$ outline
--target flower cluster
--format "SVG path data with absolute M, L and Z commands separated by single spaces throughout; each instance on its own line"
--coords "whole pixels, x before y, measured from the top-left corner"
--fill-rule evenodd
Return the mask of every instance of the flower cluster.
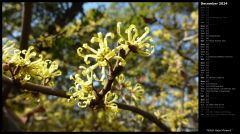
M 98 43 L 99 48 L 95 50 L 95 49 L 86 43 L 77 49 L 77 54 L 82 57 L 85 63 L 89 66 L 87 67 L 82 66 L 78 67 L 82 70 L 80 74 L 75 74 L 75 77 L 71 76 L 70 79 L 75 81 L 75 85 L 69 89 L 71 90 L 75 90 L 75 92 L 72 92 L 69 100 L 78 103 L 79 107 L 84 108 L 90 105 L 91 101 L 96 100 L 98 92 L 93 88 L 93 80 L 99 81 L 103 86 L 106 79 L 108 72 L 108 76 L 111 76 L 111 72 L 113 71 L 113 64 L 115 63 L 119 66 L 125 67 L 126 63 L 123 57 L 120 56 L 120 51 L 124 50 L 126 55 L 129 52 L 137 53 L 143 56 L 150 56 L 154 51 L 154 47 L 148 42 L 152 42 L 152 38 L 148 36 L 149 32 L 150 31 L 148 27 L 145 27 L 145 33 L 142 34 L 142 36 L 138 37 L 138 31 L 135 25 L 131 25 L 127 28 L 125 32 L 129 38 L 125 39 L 121 32 L 121 27 L 120 29 L 121 21 L 117 25 L 117 33 L 119 36 L 118 42 L 118 46 L 112 49 L 108 45 L 108 39 L 114 39 L 115 35 L 109 31 L 105 36 L 100 32 L 96 34 L 98 35 L 94 37 L 89 41 L 92 43 Z M 105 110 L 110 111 L 115 114 L 118 112 L 117 106 L 114 102 L 116 101 L 118 97 L 116 94 L 109 91 L 104 97 Z M 134 100 L 139 100 L 143 94 L 143 88 L 137 83 L 135 87 L 129 86 L 129 93 L 130 91 Z M 100 79 L 95 73 L 95 69 L 101 69 Z
M 55 77 L 61 75 L 61 71 L 59 70 L 58 69 L 58 65 L 56 61 L 47 60 L 43 60 L 43 59 L 42 55 L 37 55 L 37 54 L 34 50 L 34 46 L 30 46 L 27 50 L 22 50 L 22 51 L 16 48 L 16 43 L 12 41 L 7 41 L 5 45 L 4 43 L 3 50 L 3 54 L 4 72 L 12 77 L 16 80 L 16 79 L 20 80 L 21 83 L 23 83 L 30 80 L 31 78 L 32 77 L 39 80 L 42 80 L 43 84 L 49 84 L 50 80 L 51 80 Z
M 125 76 L 122 74 L 121 74 L 116 78 L 120 86 L 120 88 L 126 88 L 128 92 L 130 95 L 130 97 L 134 99 L 134 101 L 138 101 L 143 97 L 144 91 L 143 87 L 138 83 L 134 86 L 132 86 L 132 82 L 130 81 L 125 80 Z
M 71 96 L 69 100 L 70 101 L 78 102 L 78 106 L 82 108 L 84 108 L 88 106 L 90 104 L 91 100 L 96 99 L 96 98 L 92 85 L 92 75 L 94 74 L 90 73 L 92 74 L 87 74 L 87 81 L 82 80 L 79 74 L 77 74 L 73 77 L 74 76 L 70 76 L 70 80 L 74 80 L 75 82 L 75 86 L 74 86 L 69 89 L 74 90 L 75 90 L 75 91 Z M 81 68 L 85 70 L 86 72 L 86 68 L 82 67 Z
M 91 39 L 91 43 L 99 42 L 99 48 L 100 49 L 96 50 L 92 48 L 87 44 L 83 44 L 83 47 L 79 47 L 77 50 L 77 52 L 79 56 L 84 58 L 84 62 L 87 64 L 89 64 L 91 63 L 89 59 L 90 58 L 92 58 L 96 60 L 96 63 L 88 68 L 84 73 L 83 71 L 84 75 L 94 72 L 92 71 L 98 67 L 100 67 L 102 71 L 102 76 L 100 80 L 103 81 L 106 76 L 106 67 L 109 66 L 110 62 L 110 60 L 114 59 L 115 60 L 120 60 L 120 61 L 119 65 L 124 66 L 125 66 L 126 62 L 125 61 L 122 57 L 118 56 L 117 57 L 116 49 L 111 50 L 108 46 L 107 39 L 109 37 L 114 38 L 114 34 L 112 33 L 107 33 L 103 39 L 102 33 L 100 32 L 98 33 L 98 37 L 94 37 Z M 84 55 L 83 52 L 83 48 L 92 52 L 94 54 L 88 54 Z
M 115 93 L 109 92 L 105 95 L 104 103 L 105 105 L 105 109 L 107 113 L 108 111 L 108 116 L 106 117 L 108 117 L 110 121 L 115 117 L 118 112 L 118 109 L 117 104 L 113 103 L 118 99 L 118 97 Z
M 119 38 L 118 42 L 120 45 L 120 47 L 126 51 L 132 50 L 131 51 L 138 54 L 142 56 L 150 56 L 154 51 L 154 46 L 147 42 L 153 42 L 153 40 L 151 36 L 145 37 L 149 34 L 150 30 L 148 27 L 146 27 L 144 28 L 145 32 L 141 35 L 143 36 L 138 37 L 138 31 L 135 25 L 130 25 L 129 28 L 126 29 L 125 32 L 127 35 L 127 39 L 125 39 L 123 35 L 121 33 L 121 22 L 118 22 L 117 25 L 117 32 L 120 37 L 120 40 Z

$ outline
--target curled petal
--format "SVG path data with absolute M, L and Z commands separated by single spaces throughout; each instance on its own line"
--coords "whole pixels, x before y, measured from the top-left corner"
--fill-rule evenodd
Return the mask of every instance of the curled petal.
M 80 69 L 82 69 L 86 70 L 86 67 L 82 66 L 79 66 Z
M 97 56 L 95 55 L 89 54 L 85 56 L 84 59 L 84 60 L 86 64 L 90 64 L 90 61 L 88 59 L 89 57 L 93 58 L 97 58 Z
M 87 101 L 83 101 L 81 102 L 82 101 L 78 102 L 78 106 L 81 108 L 83 108 L 87 107 L 88 103 Z
M 20 54 L 22 52 L 19 50 L 14 50 L 14 54 Z
M 108 65 L 109 64 L 105 61 L 100 62 L 98 63 L 100 67 L 104 67 Z
M 102 33 L 100 32 L 97 33 L 99 39 L 102 40 L 103 38 Z
M 106 71 L 105 67 L 102 67 L 102 71 L 101 74 L 102 72 L 102 76 L 100 80 L 101 81 L 103 81 L 106 76 Z
M 132 31 L 134 30 L 134 31 L 136 31 L 136 26 L 132 24 L 132 25 L 129 26 L 129 28 L 124 32 L 128 34 L 128 41 L 133 42 L 133 38 L 132 38 L 133 36 L 132 36 Z M 136 35 L 136 32 L 135 32 Z M 137 36 L 135 35 L 135 36 Z M 135 38 L 136 38 L 136 37 Z
M 115 56 L 117 54 L 113 51 L 112 51 L 108 53 L 108 54 L 104 57 L 108 60 Z
M 70 87 L 69 91 L 70 93 L 74 93 L 75 87 L 73 86 L 71 87 Z
M 24 80 L 26 81 L 30 80 L 31 76 L 29 75 L 25 75 Z
M 82 75 L 85 76 L 91 72 L 89 71 L 91 70 L 87 69 L 82 71 Z
M 146 37 L 146 38 L 142 40 L 139 44 L 142 44 L 149 40 L 151 43 L 152 41 L 152 37 Z
M 37 65 L 39 65 L 41 68 L 43 61 L 43 56 L 41 55 L 39 55 L 39 59 L 30 63 L 32 66 Z
M 139 49 L 138 48 L 137 53 L 142 56 L 147 56 L 145 57 L 152 55 L 153 54 L 155 49 L 154 46 L 151 46 L 152 50 L 151 51 L 147 50 L 143 51 L 145 50 L 141 50 Z
M 54 70 L 58 69 L 58 65 L 56 61 L 53 61 L 51 65 L 50 66 L 49 71 L 50 73 L 56 71 Z
M 91 43 L 100 42 L 102 41 L 100 39 L 96 37 L 92 37 L 90 41 Z
M 142 87 L 138 82 L 135 86 L 134 90 L 142 89 Z
M 108 48 L 107 37 L 111 37 L 113 39 L 114 38 L 114 34 L 112 33 L 108 33 L 105 35 L 104 42 L 104 47 L 107 48 Z
M 119 65 L 124 67 L 126 64 L 126 62 L 122 57 L 118 56 L 114 56 L 114 59 L 119 60 L 120 60 L 120 61 Z
M 76 74 L 75 77 L 75 79 L 74 79 L 76 83 L 81 84 L 84 82 L 82 79 L 81 79 L 79 74 Z
M 125 44 L 122 44 L 121 47 L 126 51 L 130 50 L 129 49 L 129 46 Z
M 99 63 L 97 63 L 93 65 L 89 68 L 92 70 L 96 69 L 99 65 Z
M 145 38 L 150 31 L 151 30 L 147 27 L 144 28 L 145 31 L 143 35 L 139 38 L 138 38 L 136 42 L 141 42 L 143 38 Z
M 32 46 L 30 46 L 27 51 L 25 55 L 25 59 L 28 60 L 35 56 L 36 56 L 36 52 L 30 52 L 35 48 Z
M 135 41 L 138 36 L 138 31 L 135 26 L 133 30 L 134 34 L 132 40 L 133 41 Z
M 27 50 L 22 50 L 22 54 L 26 54 Z
M 104 47 L 103 41 L 103 37 L 101 32 L 99 32 L 98 35 L 99 43 L 100 49 L 103 49 Z
M 125 30 L 125 34 L 126 32 L 128 36 L 128 41 L 131 41 L 132 33 L 131 34 L 132 29 L 130 28 L 132 25 L 127 29 Z
M 153 46 L 149 47 L 152 49 L 150 53 L 153 54 L 155 50 L 155 47 Z
M 89 47 L 87 43 L 85 43 L 84 45 L 83 43 L 83 48 L 84 48 L 91 51 L 92 52 L 96 54 L 97 54 L 97 51 L 90 47 Z
M 117 24 L 117 32 L 120 37 L 122 37 L 121 32 L 121 24 L 123 23 L 119 22 Z
M 77 50 L 77 52 L 80 57 L 84 57 L 84 56 L 83 52 L 82 54 L 83 48 L 79 47 Z
M 117 104 L 113 103 L 109 103 L 111 104 L 107 104 L 106 107 L 110 109 L 112 113 L 113 112 L 115 115 L 118 111 L 118 107 Z
M 138 48 L 142 50 L 143 49 L 147 49 L 151 47 L 152 46 L 148 43 L 143 43 L 145 44 L 140 44 L 139 43 Z
M 93 74 L 93 78 L 97 81 L 101 81 L 97 76 L 96 74 Z
M 124 83 L 125 82 L 125 78 L 124 74 L 120 74 L 118 77 L 118 82 L 120 83 Z
M 118 41 L 119 44 L 124 44 L 125 43 L 125 39 L 124 38 L 120 38 Z
M 52 77 L 58 76 L 62 75 L 62 72 L 59 70 L 55 71 L 52 75 Z
M 88 79 L 86 83 L 89 85 L 93 84 L 92 83 L 93 73 L 93 71 L 91 71 L 90 74 L 87 75 L 87 79 Z
M 71 74 L 69 78 L 70 80 L 74 80 L 73 76 Z
M 147 57 L 151 55 L 152 54 L 148 51 L 138 51 L 138 54 L 142 56 L 146 56 Z
M 104 103 L 107 104 L 115 102 L 118 98 L 118 97 L 114 92 L 113 94 L 110 90 L 105 96 Z

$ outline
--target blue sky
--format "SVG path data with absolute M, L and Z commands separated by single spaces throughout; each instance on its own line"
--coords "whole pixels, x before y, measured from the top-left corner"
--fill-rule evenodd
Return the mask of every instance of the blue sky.
M 84 11 L 85 12 L 90 9 L 92 9 L 96 8 L 100 5 L 105 5 L 103 6 L 110 7 L 108 6 L 112 3 L 108 2 L 88 2 L 83 5 Z

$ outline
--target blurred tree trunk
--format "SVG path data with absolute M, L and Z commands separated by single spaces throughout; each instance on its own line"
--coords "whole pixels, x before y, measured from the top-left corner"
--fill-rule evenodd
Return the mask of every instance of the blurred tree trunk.
M 10 109 L 6 107 L 4 107 L 2 108 L 3 112 L 2 117 L 2 124 L 3 122 L 2 130 L 0 131 L 5 132 L 21 132 L 23 131 L 21 127 L 24 124 L 21 121 L 14 112 Z
M 21 35 L 20 44 L 20 48 L 21 50 L 29 48 L 28 47 L 28 43 L 29 35 L 31 31 L 31 26 L 32 10 L 32 3 L 30 2 L 25 2 L 23 3 L 22 14 L 22 28 Z

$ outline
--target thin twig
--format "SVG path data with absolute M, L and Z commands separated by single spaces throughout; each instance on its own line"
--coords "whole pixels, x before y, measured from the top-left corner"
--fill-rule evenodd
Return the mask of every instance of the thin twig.
M 187 37 L 185 37 L 177 43 L 177 52 L 180 56 L 194 64 L 195 64 L 195 61 L 189 57 L 185 55 L 181 52 L 182 46 L 183 43 L 191 40 L 194 38 L 195 38 L 199 35 L 197 34 Z

